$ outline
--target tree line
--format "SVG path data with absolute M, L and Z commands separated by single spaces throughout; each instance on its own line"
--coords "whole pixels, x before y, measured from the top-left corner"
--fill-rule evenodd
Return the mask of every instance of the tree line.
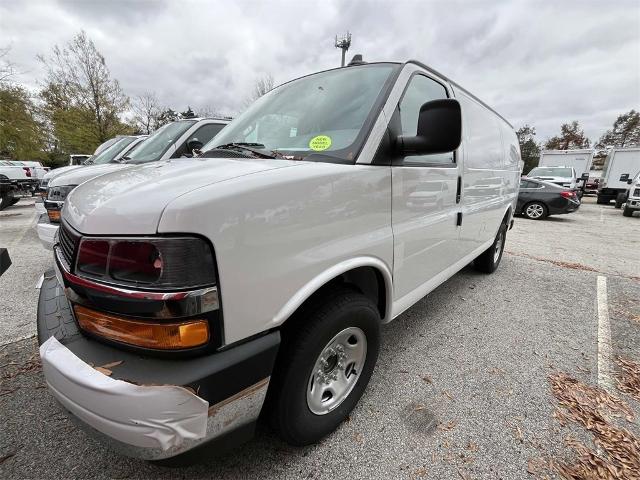
M 117 135 L 149 134 L 168 122 L 195 116 L 226 116 L 209 106 L 201 106 L 194 111 L 190 106 L 183 113 L 161 104 L 155 92 L 147 92 L 132 98 L 125 94 L 118 81 L 111 75 L 105 59 L 85 32 L 81 31 L 62 47 L 55 45 L 48 55 L 38 55 L 37 59 L 44 68 L 45 76 L 40 81 L 40 88 L 34 92 L 13 81 L 19 73 L 16 65 L 10 61 L 10 47 L 0 48 L 0 157 L 16 160 L 40 160 L 46 165 L 55 166 L 67 163 L 69 154 L 78 153 L 92 153 L 98 145 Z M 258 80 L 248 99 L 247 103 L 272 89 L 274 84 L 272 76 L 268 75 Z
M 535 128 L 527 124 L 519 128 L 516 132 L 520 146 L 522 159 L 524 163 L 523 173 L 527 173 L 538 164 L 542 149 L 551 150 L 563 150 L 591 148 L 591 142 L 585 135 L 577 120 L 561 125 L 559 135 L 555 135 L 542 144 L 537 141 Z M 600 138 L 593 146 L 596 151 L 594 164 L 601 163 L 606 155 L 606 149 L 611 147 L 618 148 L 640 146 L 640 112 L 633 110 L 619 115 L 613 124 L 612 128 L 603 133 Z

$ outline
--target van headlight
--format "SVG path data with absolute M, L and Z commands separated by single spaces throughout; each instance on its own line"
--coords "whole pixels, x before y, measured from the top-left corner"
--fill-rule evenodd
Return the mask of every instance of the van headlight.
M 68 195 L 77 185 L 68 185 L 64 186 L 59 186 L 49 187 L 47 190 L 47 195 L 46 199 L 52 201 L 64 201 Z
M 121 286 L 163 290 L 168 289 L 177 289 L 184 290 L 216 285 L 214 260 L 212 250 L 206 241 L 198 237 L 136 238 L 107 238 L 85 237 L 79 243 L 75 273 L 79 276 Z

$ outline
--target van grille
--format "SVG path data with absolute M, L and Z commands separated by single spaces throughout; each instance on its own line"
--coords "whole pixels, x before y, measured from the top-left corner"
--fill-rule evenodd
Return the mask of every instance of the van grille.
M 60 250 L 62 255 L 62 259 L 66 262 L 66 267 L 70 270 L 73 263 L 74 256 L 77 245 L 78 244 L 79 236 L 75 235 L 69 228 L 63 224 L 60 226 L 59 237 L 59 242 Z

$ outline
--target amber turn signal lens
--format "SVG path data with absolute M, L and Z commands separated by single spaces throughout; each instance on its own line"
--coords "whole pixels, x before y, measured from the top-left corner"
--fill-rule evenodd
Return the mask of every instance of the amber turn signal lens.
M 145 321 L 126 319 L 109 314 L 95 311 L 76 304 L 74 310 L 80 327 L 88 332 L 107 339 L 145 348 L 170 350 L 191 348 L 203 345 L 209 341 L 209 332 L 207 320 L 192 320 L 176 323 L 152 323 Z
M 60 220 L 60 211 L 58 210 L 47 210 L 48 216 L 51 222 L 59 222 Z

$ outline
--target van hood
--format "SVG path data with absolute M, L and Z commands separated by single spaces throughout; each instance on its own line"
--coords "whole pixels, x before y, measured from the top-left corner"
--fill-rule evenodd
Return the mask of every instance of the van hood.
M 86 234 L 155 234 L 162 213 L 167 204 L 179 196 L 202 187 L 238 177 L 280 168 L 290 167 L 303 164 L 299 161 L 262 159 L 257 160 L 249 159 L 195 158 L 197 159 L 181 159 L 150 163 L 138 166 L 128 166 L 85 182 L 71 192 L 67 198 L 62 213 L 63 219 L 80 232 Z
M 55 178 L 72 170 L 82 167 L 82 165 L 75 165 L 71 166 L 66 166 L 57 168 L 50 171 L 43 176 L 41 180 L 49 182 Z
M 78 185 L 96 177 L 104 174 L 119 170 L 126 167 L 131 167 L 130 165 L 113 163 L 108 164 L 89 166 L 84 166 L 65 172 L 62 174 L 49 181 L 48 187 L 74 185 Z

